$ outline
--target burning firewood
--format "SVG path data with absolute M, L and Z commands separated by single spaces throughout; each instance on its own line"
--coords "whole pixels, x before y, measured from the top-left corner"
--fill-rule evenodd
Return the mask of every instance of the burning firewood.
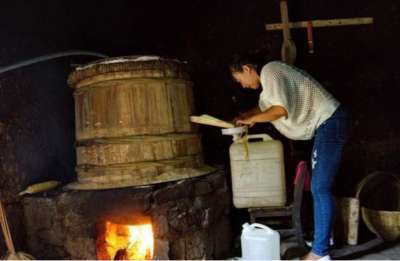
M 125 249 L 119 249 L 116 253 L 114 259 L 115 260 L 129 260 L 127 252 L 128 251 L 124 248 Z

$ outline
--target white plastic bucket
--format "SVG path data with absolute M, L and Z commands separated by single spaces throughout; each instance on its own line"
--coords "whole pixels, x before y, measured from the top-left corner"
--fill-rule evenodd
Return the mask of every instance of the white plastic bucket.
M 230 147 L 230 160 L 232 181 L 233 203 L 236 208 L 276 207 L 280 207 L 286 205 L 286 191 L 283 146 L 281 142 L 273 139 L 266 134 L 251 135 L 235 141 Z
M 244 223 L 241 238 L 242 260 L 280 260 L 280 236 L 278 232 L 264 225 L 258 223 L 254 223 L 250 225 L 248 223 Z

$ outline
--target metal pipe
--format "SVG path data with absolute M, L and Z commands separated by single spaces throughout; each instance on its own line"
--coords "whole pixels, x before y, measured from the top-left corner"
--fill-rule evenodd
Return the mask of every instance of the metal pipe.
M 7 66 L 1 67 L 0 68 L 0 74 L 9 71 L 17 69 L 26 66 L 44 61 L 67 56 L 92 56 L 97 57 L 106 58 L 109 56 L 100 53 L 87 51 L 75 50 L 70 50 L 72 51 L 67 51 L 49 54 L 25 60 Z

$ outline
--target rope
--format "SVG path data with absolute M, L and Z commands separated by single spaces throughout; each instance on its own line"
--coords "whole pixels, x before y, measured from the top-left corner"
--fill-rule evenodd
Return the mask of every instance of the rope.
M 245 160 L 249 160 L 249 153 L 248 138 L 248 128 L 245 128 L 244 134 L 243 137 L 243 143 L 245 151 Z

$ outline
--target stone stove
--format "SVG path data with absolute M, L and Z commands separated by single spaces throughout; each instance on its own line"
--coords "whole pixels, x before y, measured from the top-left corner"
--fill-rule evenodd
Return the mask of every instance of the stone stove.
M 226 257 L 229 253 L 231 236 L 229 219 L 230 201 L 230 194 L 227 188 L 224 171 L 220 170 L 205 176 L 149 186 L 93 191 L 62 191 L 54 192 L 45 196 L 33 196 L 25 197 L 23 201 L 29 251 L 37 258 L 42 259 L 126 259 L 124 247 L 107 245 L 105 237 L 106 224 L 123 225 L 139 225 L 147 221 L 151 224 L 153 232 L 154 250 L 152 259 L 220 259 Z M 107 253 L 106 247 L 113 250 Z M 127 232 L 120 232 L 122 235 Z

